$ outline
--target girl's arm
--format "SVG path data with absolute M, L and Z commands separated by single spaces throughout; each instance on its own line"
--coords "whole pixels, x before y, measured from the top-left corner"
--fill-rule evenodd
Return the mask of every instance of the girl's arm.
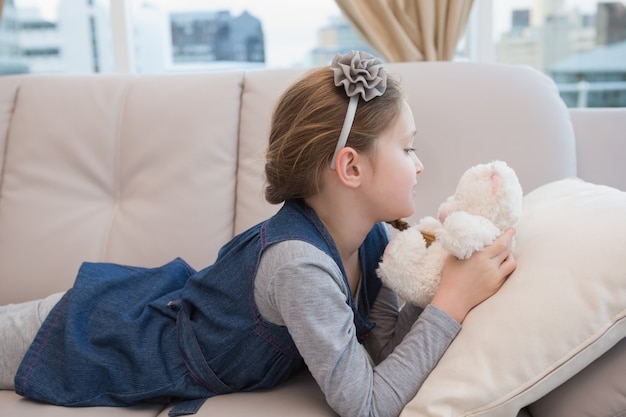
M 384 286 L 383 285 L 372 307 L 371 314 L 371 321 L 376 323 L 369 336 L 365 341 L 364 345 L 375 363 L 377 364 L 389 355 L 398 344 L 402 341 L 422 312 L 422 308 L 413 305 L 405 302 L 401 308 L 399 306 L 400 302 L 396 293 Z
M 263 257 L 255 285 L 255 298 L 261 314 L 269 321 L 287 326 L 310 371 L 325 394 L 327 402 L 339 414 L 345 417 L 354 416 L 397 416 L 409 400 L 413 398 L 421 384 L 443 354 L 460 329 L 460 325 L 440 310 L 429 305 L 413 324 L 403 340 L 382 362 L 374 366 L 364 348 L 356 339 L 352 311 L 346 301 L 348 292 L 338 267 L 326 254 L 303 242 L 290 241 L 274 245 L 267 250 Z

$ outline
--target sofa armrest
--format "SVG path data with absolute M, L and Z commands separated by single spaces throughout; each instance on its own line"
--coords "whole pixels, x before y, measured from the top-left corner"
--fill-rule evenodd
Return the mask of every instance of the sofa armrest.
M 570 109 L 570 114 L 575 133 L 577 154 L 577 171 L 580 178 L 590 182 L 612 186 L 621 190 L 626 190 L 626 108 L 601 108 L 597 109 Z

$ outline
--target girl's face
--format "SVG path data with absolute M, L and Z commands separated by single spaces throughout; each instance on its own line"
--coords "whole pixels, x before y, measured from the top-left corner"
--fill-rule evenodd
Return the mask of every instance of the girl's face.
M 423 165 L 416 155 L 413 142 L 416 134 L 416 129 L 412 111 L 406 102 L 402 101 L 399 116 L 394 123 L 377 141 L 372 153 L 372 169 L 369 174 L 368 194 L 372 193 L 368 201 L 372 202 L 372 209 L 376 210 L 376 215 L 380 221 L 390 221 L 410 216 L 414 210 L 414 204 L 416 177 L 423 169 Z

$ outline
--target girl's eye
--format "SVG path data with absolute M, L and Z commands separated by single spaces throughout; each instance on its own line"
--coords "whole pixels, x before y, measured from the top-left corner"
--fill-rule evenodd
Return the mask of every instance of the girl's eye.
M 403 150 L 407 153 L 407 155 L 415 154 L 415 148 L 410 147 Z

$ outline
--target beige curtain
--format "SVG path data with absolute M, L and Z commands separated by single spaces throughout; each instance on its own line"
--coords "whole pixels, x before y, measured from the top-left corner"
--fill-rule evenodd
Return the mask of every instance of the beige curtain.
M 464 31 L 474 0 L 335 0 L 346 17 L 368 43 L 389 62 L 420 61 L 450 60 L 454 57 L 456 46 Z
M 2 13 L 4 4 L 4 0 L 0 0 L 0 21 L 2 17 Z

